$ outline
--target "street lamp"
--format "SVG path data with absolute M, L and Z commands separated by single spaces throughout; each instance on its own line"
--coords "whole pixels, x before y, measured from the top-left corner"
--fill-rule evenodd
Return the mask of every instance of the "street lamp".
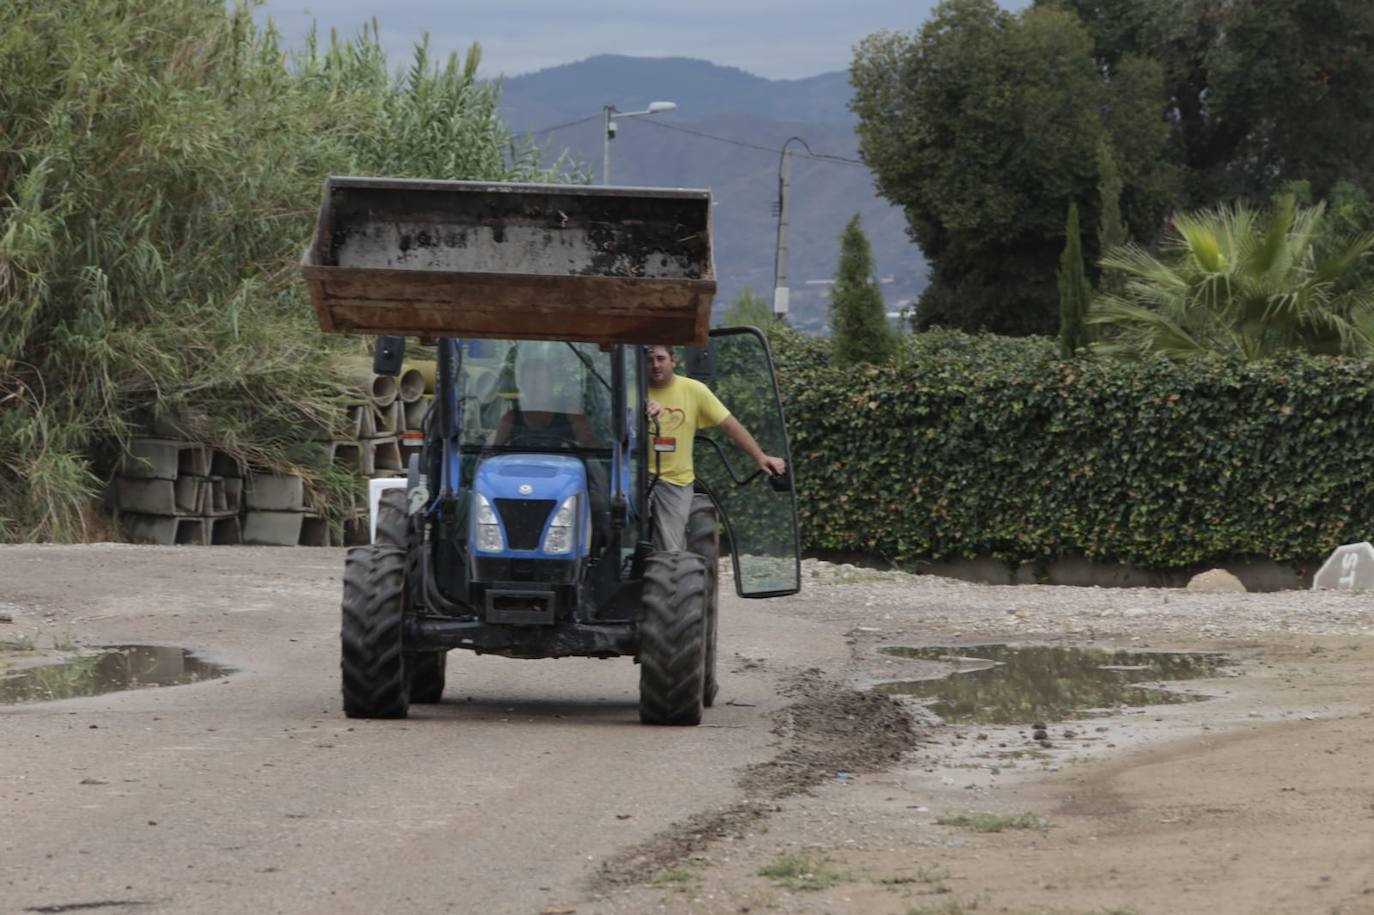
M 623 118 L 637 117 L 671 111 L 676 109 L 676 103 L 668 101 L 656 101 L 651 103 L 646 110 L 633 112 L 619 112 L 614 105 L 604 105 L 603 177 L 603 185 L 609 185 L 610 153 L 610 145 L 616 134 L 616 120 Z

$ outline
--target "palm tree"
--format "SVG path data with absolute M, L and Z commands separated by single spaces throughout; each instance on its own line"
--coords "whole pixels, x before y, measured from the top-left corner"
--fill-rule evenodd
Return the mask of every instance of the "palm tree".
M 1120 293 L 1099 295 L 1091 305 L 1088 321 L 1105 329 L 1093 352 L 1137 358 L 1153 354 L 1181 360 L 1209 352 L 1252 361 L 1295 350 L 1316 354 L 1374 356 L 1374 288 L 1358 275 L 1357 264 L 1374 246 L 1374 234 L 1343 238 L 1322 204 L 1300 208 L 1291 197 L 1283 197 L 1268 211 L 1254 211 L 1241 204 L 1176 216 L 1161 259 L 1133 244 L 1115 249 L 1102 259 L 1103 268 L 1119 271 L 1125 280 Z

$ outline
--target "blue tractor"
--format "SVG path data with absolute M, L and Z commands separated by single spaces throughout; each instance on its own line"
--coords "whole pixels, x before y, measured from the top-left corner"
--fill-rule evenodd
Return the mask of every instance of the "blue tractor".
M 696 725 L 716 697 L 717 590 L 722 542 L 729 548 L 736 592 L 743 597 L 782 596 L 800 588 L 796 512 L 789 479 L 762 476 L 730 441 L 712 430 L 697 435 L 696 486 L 685 552 L 659 551 L 649 541 L 648 494 L 655 478 L 643 350 L 648 343 L 689 344 L 682 368 L 708 383 L 769 452 L 791 460 L 767 342 L 755 329 L 705 330 L 712 291 L 708 192 L 332 177 L 304 269 L 323 328 L 380 335 L 374 366 L 381 374 L 399 372 L 409 336 L 431 344 L 436 354 L 434 399 L 424 422 L 422 450 L 410 460 L 405 488 L 383 493 L 374 544 L 350 549 L 346 565 L 341 630 L 343 704 L 348 717 L 403 718 L 412 703 L 438 703 L 444 691 L 448 651 L 459 649 L 514 658 L 633 657 L 640 666 L 639 718 L 649 724 Z

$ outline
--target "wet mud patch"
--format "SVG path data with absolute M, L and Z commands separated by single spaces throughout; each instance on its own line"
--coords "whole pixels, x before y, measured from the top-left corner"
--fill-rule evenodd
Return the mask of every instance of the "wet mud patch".
M 233 671 L 205 661 L 186 649 L 172 647 L 137 645 L 106 646 L 96 654 L 76 656 L 61 663 L 30 667 L 0 677 L 0 704 L 38 702 L 91 696 L 120 691 L 187 684 L 225 676 Z
M 793 677 L 781 691 L 792 701 L 776 715 L 773 731 L 782 744 L 774 759 L 747 768 L 739 783 L 748 796 L 746 800 L 723 809 L 698 814 L 665 829 L 647 841 L 602 864 L 592 883 L 592 891 L 600 894 L 619 887 L 646 882 L 726 838 L 742 839 L 757 822 L 779 809 L 776 801 L 809 790 L 821 781 L 843 774 L 871 773 L 892 768 L 915 747 L 921 735 L 899 700 L 877 693 L 858 691 L 827 679 L 822 671 L 812 668 Z
M 1164 689 L 1164 682 L 1212 678 L 1229 659 L 1214 652 L 1117 651 L 1108 649 L 1035 645 L 985 644 L 954 647 L 886 647 L 883 654 L 941 664 L 930 678 L 888 683 L 878 686 L 879 693 L 929 700 L 930 708 L 948 722 L 999 725 L 1068 720 L 1114 714 L 1120 708 L 1202 701 L 1210 696 Z

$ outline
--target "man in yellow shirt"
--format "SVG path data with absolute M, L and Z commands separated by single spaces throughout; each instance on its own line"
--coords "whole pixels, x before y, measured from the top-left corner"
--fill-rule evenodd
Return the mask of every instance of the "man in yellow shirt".
M 658 420 L 658 433 L 650 435 L 649 470 L 660 474 L 653 486 L 650 498 L 654 528 L 653 541 L 659 550 L 686 550 L 685 536 L 694 488 L 693 443 L 696 430 L 717 426 L 769 476 L 786 473 L 786 465 L 783 459 L 765 454 L 750 433 L 703 383 L 675 374 L 676 354 L 670 346 L 655 345 L 647 348 L 649 400 L 646 405 L 647 416 Z

